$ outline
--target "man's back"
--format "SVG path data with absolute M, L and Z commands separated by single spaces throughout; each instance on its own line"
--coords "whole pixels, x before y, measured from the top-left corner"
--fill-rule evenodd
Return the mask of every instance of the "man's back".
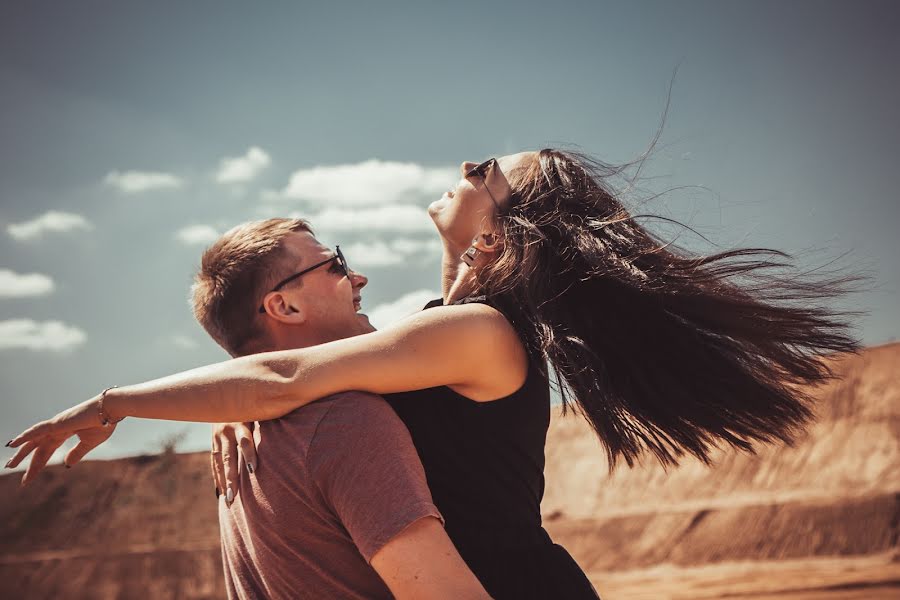
M 297 410 L 280 419 L 259 423 L 254 434 L 260 461 L 254 475 L 241 468 L 237 498 L 229 508 L 222 500 L 219 505 L 226 583 L 230 598 L 390 598 L 389 590 L 368 563 L 377 551 L 401 531 L 422 517 L 440 517 L 427 488 L 424 473 L 406 428 L 385 401 L 368 394 L 353 392 L 334 395 Z

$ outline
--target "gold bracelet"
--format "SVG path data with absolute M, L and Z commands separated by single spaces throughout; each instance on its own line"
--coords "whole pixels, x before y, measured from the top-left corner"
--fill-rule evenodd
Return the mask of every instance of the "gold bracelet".
M 103 390 L 98 401 L 98 413 L 102 426 L 107 427 L 115 424 L 121 421 L 125 417 L 122 417 L 116 420 L 112 420 L 104 408 L 103 403 L 105 396 L 110 390 L 118 387 L 116 384 Z

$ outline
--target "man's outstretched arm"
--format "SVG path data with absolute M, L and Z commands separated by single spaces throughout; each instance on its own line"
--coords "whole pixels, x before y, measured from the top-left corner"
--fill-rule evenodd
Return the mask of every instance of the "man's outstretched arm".
M 414 522 L 392 539 L 371 558 L 371 565 L 397 599 L 446 600 L 452 599 L 467 600 L 481 600 L 491 598 L 476 577 L 471 572 L 455 548 L 438 519 L 431 517 L 425 517 Z

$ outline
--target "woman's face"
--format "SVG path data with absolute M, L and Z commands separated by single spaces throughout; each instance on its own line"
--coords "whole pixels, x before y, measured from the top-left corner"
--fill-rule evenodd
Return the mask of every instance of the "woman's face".
M 445 243 L 455 250 L 463 251 L 469 246 L 474 238 L 483 233 L 493 232 L 495 228 L 493 223 L 499 207 L 505 207 L 510 197 L 510 187 L 506 174 L 511 173 L 513 169 L 524 166 L 524 161 L 533 160 L 537 153 L 533 152 L 525 152 L 517 154 L 499 157 L 496 161 L 483 170 L 484 177 L 477 174 L 466 175 L 480 163 L 464 161 L 460 166 L 460 178 L 456 185 L 429 206 L 429 213 Z

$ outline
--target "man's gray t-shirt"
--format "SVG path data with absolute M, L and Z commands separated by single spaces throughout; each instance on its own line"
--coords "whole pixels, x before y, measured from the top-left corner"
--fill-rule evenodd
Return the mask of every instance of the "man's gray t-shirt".
M 429 516 L 441 519 L 427 486 L 424 471 L 405 425 L 382 398 L 359 392 L 347 392 L 326 398 L 296 410 L 279 419 L 258 423 L 255 432 L 259 464 L 253 475 L 242 466 L 238 482 L 239 494 L 230 508 L 221 499 L 219 512 L 226 585 L 230 599 L 269 598 L 391 598 L 390 592 L 368 563 L 382 546 L 416 520 Z

